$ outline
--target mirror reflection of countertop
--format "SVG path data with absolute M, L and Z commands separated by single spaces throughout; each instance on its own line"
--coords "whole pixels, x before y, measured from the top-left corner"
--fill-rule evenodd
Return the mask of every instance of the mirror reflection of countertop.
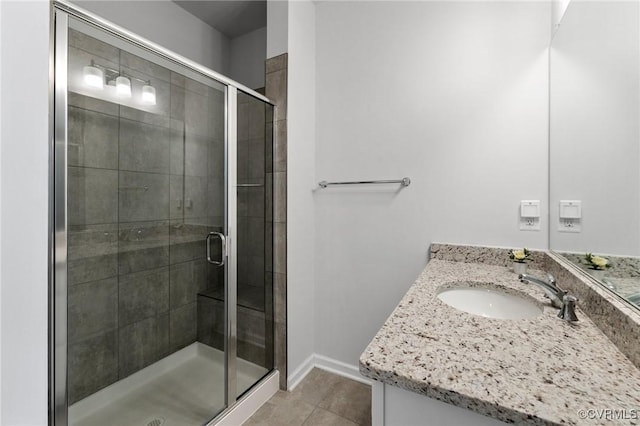
M 578 310 L 579 323 L 568 323 L 556 317 L 558 309 L 552 307 L 540 288 L 520 282 L 508 267 L 476 263 L 467 263 L 432 259 L 360 357 L 360 372 L 366 377 L 411 391 L 504 421 L 520 424 L 640 424 L 634 413 L 640 414 L 640 371 L 626 358 L 582 311 Z M 459 281 L 488 283 L 520 292 L 544 305 L 544 312 L 536 318 L 513 320 L 490 319 L 459 311 L 437 299 L 439 288 Z M 627 419 L 581 419 L 581 410 L 625 410 Z M 541 270 L 531 270 L 532 275 L 545 276 Z
M 630 278 L 606 277 L 600 280 L 604 283 L 606 287 L 610 288 L 622 297 L 626 298 L 640 293 L 640 278 Z
M 620 296 L 627 299 L 640 294 L 640 258 L 631 256 L 621 256 L 605 255 L 605 258 L 612 264 L 611 268 L 602 271 L 602 277 L 593 277 L 603 283 L 606 287 Z M 559 254 L 584 272 L 592 276 L 595 274 L 585 265 L 584 254 L 561 252 Z

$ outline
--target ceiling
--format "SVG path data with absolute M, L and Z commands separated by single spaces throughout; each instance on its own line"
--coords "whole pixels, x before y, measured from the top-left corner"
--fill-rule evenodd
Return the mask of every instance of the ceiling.
M 234 0 L 230 1 L 208 0 L 192 1 L 174 0 L 174 2 L 191 14 L 197 17 L 222 33 L 230 39 L 246 34 L 255 30 L 266 26 L 266 0 Z

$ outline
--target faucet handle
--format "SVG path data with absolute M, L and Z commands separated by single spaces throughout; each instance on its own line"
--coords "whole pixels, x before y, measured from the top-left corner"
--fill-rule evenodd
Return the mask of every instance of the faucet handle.
M 552 273 L 547 273 L 548 281 L 551 286 L 557 289 L 558 296 L 561 300 L 566 294 L 567 296 L 567 291 L 564 290 L 557 285 L 557 282 L 555 278 Z
M 562 306 L 557 316 L 562 319 L 570 322 L 575 321 L 579 321 L 575 312 L 576 303 L 578 300 L 575 296 L 569 295 L 564 295 L 562 299 Z

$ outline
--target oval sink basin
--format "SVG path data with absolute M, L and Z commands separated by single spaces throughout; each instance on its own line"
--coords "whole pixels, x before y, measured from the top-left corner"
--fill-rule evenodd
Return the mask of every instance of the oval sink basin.
M 542 314 L 543 308 L 533 301 L 519 296 L 502 291 L 496 288 L 470 287 L 454 287 L 440 290 L 436 296 L 445 303 L 459 310 L 476 315 L 488 318 L 501 319 L 521 319 L 534 318 Z

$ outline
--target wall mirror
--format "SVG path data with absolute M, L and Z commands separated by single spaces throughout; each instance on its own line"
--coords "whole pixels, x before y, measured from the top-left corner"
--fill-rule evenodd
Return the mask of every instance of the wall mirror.
M 553 38 L 550 50 L 550 249 L 562 255 L 598 280 L 604 286 L 640 309 L 640 32 L 640 10 L 638 1 L 573 1 L 569 5 Z

